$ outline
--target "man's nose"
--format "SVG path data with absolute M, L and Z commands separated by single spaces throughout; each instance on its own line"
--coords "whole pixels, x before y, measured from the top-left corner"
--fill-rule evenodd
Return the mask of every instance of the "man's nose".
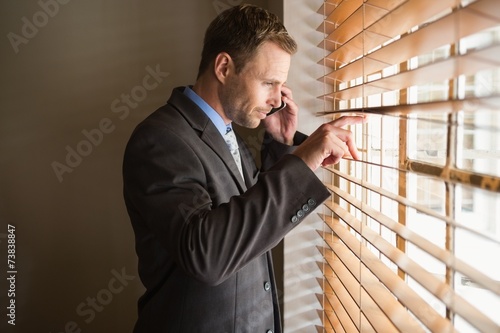
M 271 104 L 273 108 L 277 108 L 281 106 L 282 101 L 282 97 L 281 90 L 279 89 L 277 89 L 277 91 L 273 93 L 272 99 L 271 100 Z

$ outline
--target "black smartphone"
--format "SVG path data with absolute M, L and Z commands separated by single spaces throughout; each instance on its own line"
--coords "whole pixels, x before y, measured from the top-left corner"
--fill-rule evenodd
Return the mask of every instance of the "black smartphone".
M 272 108 L 270 112 L 266 115 L 269 116 L 285 108 L 287 104 L 282 100 L 281 103 L 280 107 L 276 108 Z

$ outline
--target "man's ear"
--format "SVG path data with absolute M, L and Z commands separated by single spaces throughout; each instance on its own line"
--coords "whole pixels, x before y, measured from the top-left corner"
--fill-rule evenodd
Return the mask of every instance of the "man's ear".
M 224 52 L 221 52 L 216 56 L 215 61 L 214 68 L 215 74 L 218 79 L 221 83 L 224 83 L 229 74 L 233 71 L 234 71 L 234 64 L 231 57 L 228 53 Z

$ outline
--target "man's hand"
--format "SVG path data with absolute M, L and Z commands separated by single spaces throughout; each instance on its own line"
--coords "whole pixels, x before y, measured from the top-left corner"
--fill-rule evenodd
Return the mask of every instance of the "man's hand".
M 273 138 L 275 140 L 288 145 L 293 145 L 293 139 L 297 129 L 298 115 L 298 107 L 293 100 L 292 92 L 290 88 L 283 86 L 282 89 L 282 100 L 288 105 L 283 109 L 269 116 L 262 121 L 265 129 Z
M 347 125 L 360 124 L 366 121 L 366 117 L 362 116 L 345 116 L 322 125 L 315 131 L 295 150 L 293 154 L 299 157 L 308 165 L 310 169 L 314 171 L 319 167 L 338 163 L 344 157 L 348 156 L 357 159 L 361 158 L 353 138 L 352 132 L 341 128 Z

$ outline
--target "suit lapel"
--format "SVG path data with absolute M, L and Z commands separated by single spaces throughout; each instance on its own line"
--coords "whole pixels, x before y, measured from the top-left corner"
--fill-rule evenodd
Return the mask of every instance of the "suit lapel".
M 204 141 L 221 159 L 229 170 L 234 180 L 238 185 L 239 189 L 243 193 L 247 188 L 235 162 L 222 136 L 213 123 L 199 107 L 187 97 L 183 93 L 183 87 L 174 89 L 171 97 L 168 102 L 170 104 L 176 108 L 194 129 L 200 132 L 200 139 Z M 245 174 L 248 168 L 243 161 L 247 159 L 242 158 L 244 173 Z M 241 144 L 241 140 L 239 140 L 238 144 Z
M 239 145 L 242 164 L 243 174 L 244 174 L 245 182 L 247 188 L 252 187 L 255 182 L 255 161 L 253 156 L 250 150 L 246 144 L 244 140 L 241 139 L 235 131 L 238 141 L 238 145 Z
M 242 192 L 246 191 L 246 186 L 241 174 L 240 173 L 232 155 L 231 154 L 225 142 L 220 133 L 212 123 L 213 122 L 209 121 L 205 129 L 202 133 L 201 138 L 206 144 L 212 148 L 217 155 L 222 159 L 226 166 L 230 171 L 234 180 L 237 182 Z M 247 169 L 244 166 L 243 170 Z

